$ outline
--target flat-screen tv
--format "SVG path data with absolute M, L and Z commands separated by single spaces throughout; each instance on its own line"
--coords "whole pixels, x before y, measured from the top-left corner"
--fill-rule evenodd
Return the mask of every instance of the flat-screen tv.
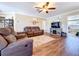
M 54 28 L 60 28 L 60 22 L 53 22 L 52 24 L 51 22 L 51 27 Z

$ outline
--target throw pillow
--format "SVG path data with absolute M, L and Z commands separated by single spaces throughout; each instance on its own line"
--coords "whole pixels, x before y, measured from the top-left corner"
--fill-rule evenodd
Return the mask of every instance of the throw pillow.
M 16 38 L 14 35 L 10 34 L 11 35 L 5 36 L 5 37 L 8 42 L 8 43 L 12 43 L 18 40 Z
M 4 37 L 0 35 L 0 50 L 1 50 L 7 46 L 8 44 L 8 42 L 3 38 Z
M 6 36 L 10 34 L 11 32 L 12 31 L 8 28 L 0 28 L 0 33 L 1 35 Z

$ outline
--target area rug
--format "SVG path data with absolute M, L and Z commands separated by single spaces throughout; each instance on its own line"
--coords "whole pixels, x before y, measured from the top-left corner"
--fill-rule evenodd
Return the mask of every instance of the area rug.
M 53 40 L 57 40 L 56 39 L 51 37 L 47 35 L 41 35 L 39 36 L 32 37 L 29 39 L 33 39 L 33 48 L 38 47 L 43 44 L 45 44 Z

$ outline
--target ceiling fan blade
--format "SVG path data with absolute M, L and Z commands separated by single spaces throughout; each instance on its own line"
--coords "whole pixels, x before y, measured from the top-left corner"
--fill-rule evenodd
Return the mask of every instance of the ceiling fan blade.
M 53 9 L 57 9 L 55 8 L 47 8 L 51 10 Z
M 44 10 L 40 10 L 39 13 L 43 11 Z
M 36 7 L 34 8 L 43 9 L 40 7 Z

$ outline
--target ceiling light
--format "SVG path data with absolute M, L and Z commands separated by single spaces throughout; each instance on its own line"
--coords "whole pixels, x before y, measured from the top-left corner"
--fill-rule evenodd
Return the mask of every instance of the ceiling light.
M 45 11 L 47 14 L 50 10 L 51 11 L 56 9 L 55 4 L 54 2 L 39 2 L 35 7 L 38 11 L 39 12 Z

